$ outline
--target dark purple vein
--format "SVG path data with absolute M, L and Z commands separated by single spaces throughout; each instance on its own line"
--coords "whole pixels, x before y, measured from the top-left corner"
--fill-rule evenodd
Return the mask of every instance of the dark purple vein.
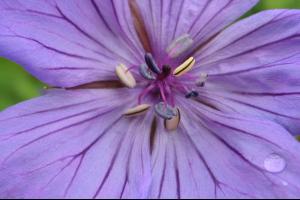
M 26 117 L 32 115 L 45 113 L 47 112 L 58 111 L 74 107 L 85 104 L 93 102 L 95 102 L 101 98 L 96 98 L 98 99 L 93 99 L 86 101 L 78 103 L 67 105 L 59 107 L 47 109 L 35 112 L 34 113 L 30 113 L 26 114 L 13 117 L 2 120 L 0 120 L 0 122 L 7 121 L 13 119 L 18 119 L 24 117 Z

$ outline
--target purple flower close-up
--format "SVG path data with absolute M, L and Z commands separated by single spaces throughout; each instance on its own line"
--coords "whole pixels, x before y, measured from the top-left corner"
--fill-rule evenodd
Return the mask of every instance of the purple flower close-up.
M 16 105 L 0 112 L 0 198 L 197 198 L 300 198 L 300 143 L 295 139 L 300 133 L 300 10 L 284 9 L 264 11 L 246 18 L 239 19 L 257 4 L 259 0 L 0 0 L 0 56 L 15 62 L 47 85 L 42 96 Z

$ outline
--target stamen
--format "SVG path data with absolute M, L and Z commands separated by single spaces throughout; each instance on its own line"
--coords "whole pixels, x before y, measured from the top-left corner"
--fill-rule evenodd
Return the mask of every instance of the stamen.
M 142 64 L 140 67 L 139 72 L 140 70 L 140 73 L 145 79 L 150 80 L 155 80 L 156 78 L 149 69 L 147 65 L 146 64 Z
M 162 83 L 158 83 L 158 85 L 161 97 L 163 100 L 165 104 L 167 101 L 167 96 L 166 98 L 164 87 Z
M 168 94 L 170 101 L 170 105 L 173 107 L 175 107 L 175 102 L 174 95 L 172 95 L 172 90 L 170 86 L 164 82 L 163 81 L 163 85 L 167 94 Z
M 147 111 L 149 111 L 147 110 L 151 107 L 150 106 L 149 104 L 142 104 L 140 105 L 139 105 L 133 108 L 129 109 L 126 111 L 124 113 L 125 116 L 134 116 L 139 115 Z
M 181 118 L 180 112 L 178 108 L 177 109 L 177 115 L 171 119 L 169 120 L 165 120 L 164 124 L 166 129 L 166 130 L 170 131 L 174 131 L 178 128 Z
M 191 57 L 187 60 L 181 65 L 174 70 L 173 75 L 178 77 L 181 76 L 191 70 L 195 63 L 195 59 L 192 57 Z
M 177 110 L 172 107 L 169 105 L 163 102 L 159 102 L 161 103 L 156 104 L 154 108 L 155 108 L 155 111 L 157 115 L 163 118 L 163 119 L 170 120 L 177 115 Z
M 139 95 L 138 100 L 138 102 L 140 105 L 144 97 L 145 96 L 153 89 L 157 86 L 155 84 L 151 84 Z
M 170 44 L 166 50 L 168 54 L 171 58 L 175 58 L 179 56 L 190 48 L 193 44 L 193 40 L 190 36 L 189 34 L 184 34 L 176 39 Z
M 154 73 L 159 74 L 161 73 L 161 70 L 156 63 L 152 55 L 153 54 L 147 53 L 145 55 L 145 61 L 148 66 Z
M 199 78 L 196 82 L 196 85 L 199 87 L 204 87 L 206 81 L 208 77 L 208 74 L 204 73 L 201 73 Z
M 199 95 L 200 94 L 196 91 L 192 91 L 188 93 L 188 95 L 187 93 L 185 97 L 189 99 L 190 98 L 198 97 Z
M 123 64 L 121 64 L 117 66 L 115 72 L 116 70 L 116 74 L 122 83 L 126 86 L 130 88 L 134 88 L 136 86 L 136 82 L 135 79 L 130 71 L 128 71 L 128 68 Z

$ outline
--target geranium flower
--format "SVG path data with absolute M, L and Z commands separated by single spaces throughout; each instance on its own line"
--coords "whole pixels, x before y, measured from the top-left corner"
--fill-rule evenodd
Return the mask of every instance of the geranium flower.
M 136 0 L 0 0 L 0 55 L 18 63 L 42 81 L 50 85 L 43 96 L 11 107 L 0 113 L 0 197 L 5 198 L 202 198 L 255 198 L 300 197 L 300 147 L 294 137 L 300 130 L 300 100 L 299 96 L 300 86 L 300 12 L 296 10 L 275 10 L 263 12 L 230 25 L 256 4 L 257 0 Z

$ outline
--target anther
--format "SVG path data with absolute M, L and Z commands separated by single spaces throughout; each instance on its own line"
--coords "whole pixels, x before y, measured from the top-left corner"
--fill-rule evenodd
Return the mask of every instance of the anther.
M 168 54 L 171 58 L 175 58 L 179 56 L 190 48 L 193 44 L 193 40 L 190 36 L 189 34 L 184 34 L 176 39 L 170 44 L 166 50 Z
M 126 116 L 134 116 L 139 115 L 146 112 L 150 107 L 150 105 L 148 104 L 142 104 L 140 105 L 139 105 L 133 108 L 131 108 L 125 111 L 124 114 Z
M 177 115 L 177 110 L 169 105 L 163 102 L 159 102 L 161 103 L 156 104 L 154 108 L 155 108 L 155 110 L 156 114 L 166 120 L 170 120 Z
M 159 74 L 161 73 L 161 70 L 156 63 L 153 57 L 150 53 L 146 53 L 145 56 L 145 61 L 148 66 L 154 73 Z
M 124 64 L 121 64 L 117 66 L 115 72 L 116 70 L 116 74 L 122 83 L 126 86 L 130 88 L 134 88 L 136 86 L 136 82 L 135 79 L 132 74 Z
M 153 74 L 149 69 L 147 65 L 146 64 L 142 64 L 140 67 L 139 72 L 140 70 L 140 73 L 145 79 L 150 80 L 155 80 L 156 78 Z
M 165 129 L 169 131 L 174 131 L 178 128 L 181 118 L 180 112 L 178 108 L 177 109 L 177 115 L 173 117 L 173 118 L 169 120 L 165 120 L 164 125 L 165 125 Z
M 195 63 L 195 59 L 192 57 L 191 57 L 188 59 L 182 64 L 173 71 L 173 75 L 179 77 L 177 76 L 181 76 L 191 70 Z
M 196 91 L 192 91 L 188 93 L 188 95 L 187 93 L 185 97 L 189 99 L 190 98 L 194 98 L 199 96 L 199 93 Z
M 204 73 L 201 73 L 197 81 L 196 80 L 196 85 L 199 87 L 204 87 L 206 81 L 208 77 L 208 74 Z

